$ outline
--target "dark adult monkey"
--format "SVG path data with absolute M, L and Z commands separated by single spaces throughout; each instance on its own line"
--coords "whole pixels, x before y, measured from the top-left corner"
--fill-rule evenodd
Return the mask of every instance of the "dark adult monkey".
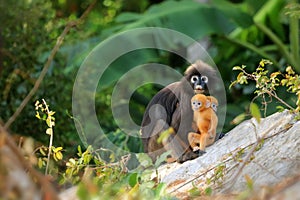
M 154 96 L 146 108 L 141 126 L 141 134 L 145 152 L 149 154 L 152 159 L 154 160 L 165 151 L 170 151 L 172 158 L 181 163 L 187 160 L 194 159 L 200 155 L 193 152 L 188 143 L 187 134 L 192 131 L 191 123 L 193 120 L 193 114 L 190 102 L 194 94 L 200 93 L 209 94 L 208 88 L 210 89 L 215 86 L 211 85 L 217 82 L 217 78 L 216 71 L 209 65 L 201 61 L 197 61 L 197 62 L 188 67 L 184 74 L 184 77 L 179 81 L 171 84 L 165 87 Z M 171 126 L 174 130 L 162 143 L 158 143 L 157 140 L 161 133 L 169 129 Z

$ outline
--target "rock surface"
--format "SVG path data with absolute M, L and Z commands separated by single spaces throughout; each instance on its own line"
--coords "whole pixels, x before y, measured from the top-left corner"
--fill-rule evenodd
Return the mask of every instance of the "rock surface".
M 158 170 L 160 180 L 168 185 L 168 192 L 179 197 L 194 187 L 196 187 L 203 190 L 208 187 L 212 188 L 214 193 L 231 193 L 240 192 L 249 189 L 249 183 L 253 182 L 254 190 L 258 190 L 264 187 L 268 187 L 277 184 L 290 177 L 300 176 L 300 121 L 294 122 L 294 116 L 287 111 L 280 113 L 276 113 L 266 118 L 262 119 L 260 123 L 253 119 L 244 122 L 233 129 L 223 138 L 211 146 L 206 149 L 207 153 L 197 159 L 180 164 L 176 163 L 162 165 Z M 294 190 L 292 198 L 286 199 L 300 199 L 300 188 Z M 299 177 L 293 185 L 297 188 L 300 184 Z

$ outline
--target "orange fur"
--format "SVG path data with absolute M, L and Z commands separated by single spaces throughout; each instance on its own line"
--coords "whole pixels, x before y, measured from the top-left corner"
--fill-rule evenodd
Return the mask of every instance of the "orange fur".
M 203 151 L 205 150 L 206 146 L 208 146 L 214 143 L 216 135 L 216 130 L 218 122 L 218 119 L 216 113 L 215 114 L 217 105 L 218 107 L 218 103 L 217 99 L 211 96 L 206 96 L 202 94 L 196 94 L 191 100 L 193 111 L 194 109 L 194 119 L 193 124 L 195 124 L 198 130 L 195 132 L 190 132 L 188 135 L 188 139 L 190 144 L 194 151 L 199 149 Z M 198 146 L 199 143 L 199 148 Z

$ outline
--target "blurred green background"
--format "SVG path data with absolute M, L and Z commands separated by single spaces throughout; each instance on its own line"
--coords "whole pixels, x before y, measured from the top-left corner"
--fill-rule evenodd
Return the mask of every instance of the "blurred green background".
M 300 73 L 299 44 L 299 5 L 297 1 L 291 0 L 262 0 L 258 1 L 248 0 L 213 0 L 202 3 L 197 1 L 185 0 L 174 1 L 170 0 L 99 0 L 96 5 L 83 23 L 74 29 L 67 35 L 61 48 L 55 58 L 40 88 L 32 100 L 10 128 L 12 133 L 25 136 L 30 136 L 43 143 L 47 144 L 48 138 L 44 133 L 46 128 L 44 123 L 35 118 L 34 101 L 44 98 L 50 106 L 51 110 L 55 111 L 56 123 L 54 144 L 71 149 L 81 143 L 72 118 L 72 90 L 77 71 L 88 53 L 100 42 L 117 33 L 139 27 L 160 27 L 169 28 L 185 34 L 198 41 L 208 41 L 208 51 L 218 67 L 227 90 L 227 114 L 223 132 L 229 131 L 234 125 L 230 123 L 235 116 L 246 111 L 253 97 L 254 83 L 243 87 L 237 86 L 229 90 L 228 87 L 238 74 L 231 69 L 237 65 L 247 65 L 247 70 L 253 71 L 261 59 L 270 59 L 273 63 L 269 71 L 284 70 L 286 66 L 291 65 Z M 5 122 L 11 116 L 32 87 L 58 38 L 69 20 L 78 19 L 91 2 L 90 0 L 14 0 L 8 1 L 0 0 L 0 78 L 0 121 Z M 96 96 L 96 106 L 102 126 L 109 139 L 117 144 L 127 141 L 123 146 L 125 150 L 140 152 L 142 149 L 138 138 L 132 137 L 127 138 L 117 126 L 113 119 L 111 109 L 111 95 L 117 76 L 107 73 L 107 77 L 104 81 L 105 85 Z M 144 50 L 130 53 L 137 59 L 133 61 L 124 59 L 115 63 L 120 63 L 124 66 L 132 66 L 145 63 L 156 62 L 168 65 L 182 73 L 188 65 L 182 58 L 170 52 L 153 50 Z M 131 114 L 135 122 L 140 123 L 145 107 L 154 94 L 161 88 L 156 85 L 149 84 L 138 89 L 133 95 L 130 105 Z M 174 51 L 187 51 L 188 45 L 183 45 L 174 41 Z M 273 100 L 268 107 L 268 114 L 276 111 L 277 102 Z M 293 105 L 295 101 L 292 96 L 285 95 L 281 98 Z M 282 92 L 278 90 L 279 97 Z

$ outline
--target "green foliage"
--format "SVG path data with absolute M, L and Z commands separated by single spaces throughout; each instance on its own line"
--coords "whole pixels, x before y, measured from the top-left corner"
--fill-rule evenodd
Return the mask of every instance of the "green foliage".
M 299 105 L 300 99 L 299 101 L 300 87 L 300 79 L 299 75 L 295 73 L 291 66 L 286 68 L 285 73 L 279 72 L 279 71 L 271 73 L 267 70 L 267 66 L 271 66 L 272 62 L 263 59 L 259 64 L 259 65 L 253 73 L 249 73 L 245 71 L 246 66 L 237 66 L 232 69 L 241 71 L 237 77 L 237 79 L 231 83 L 230 87 L 231 87 L 237 84 L 248 84 L 247 80 L 251 80 L 255 82 L 256 89 L 253 93 L 257 95 L 254 99 L 258 97 L 262 97 L 265 113 L 266 113 L 268 103 L 272 102 L 272 98 L 274 98 L 288 108 L 295 112 L 298 112 L 300 108 Z M 286 92 L 296 94 L 296 107 L 294 108 L 288 104 L 277 95 L 277 88 L 281 86 L 286 87 Z M 259 123 L 261 117 L 259 107 L 253 101 L 250 105 L 250 113 Z M 279 109 L 282 110 L 281 106 Z
M 260 111 L 258 105 L 252 102 L 250 105 L 250 112 L 251 116 L 255 118 L 258 123 L 260 123 L 261 119 L 261 116 Z
M 116 198 L 155 199 L 165 199 L 165 186 L 150 178 L 152 173 L 151 166 L 155 170 L 169 155 L 164 153 L 155 164 L 144 153 L 139 156 L 140 168 L 131 172 L 126 171 L 116 152 L 108 153 L 109 163 L 105 162 L 100 155 L 107 153 L 107 149 L 94 150 L 90 147 L 84 150 L 73 148 L 79 144 L 79 139 L 70 113 L 71 109 L 73 83 L 79 66 L 87 55 L 99 42 L 116 33 L 133 28 L 157 26 L 176 30 L 197 40 L 208 36 L 212 44 L 209 52 L 218 66 L 226 86 L 230 86 L 230 80 L 236 80 L 228 97 L 228 113 L 225 131 L 230 128 L 229 123 L 232 117 L 243 111 L 250 103 L 249 99 L 254 98 L 251 104 L 250 112 L 258 121 L 260 110 L 256 107 L 262 102 L 264 112 L 278 106 L 274 98 L 290 109 L 298 112 L 300 107 L 299 76 L 295 71 L 299 72 L 299 3 L 294 0 L 287 2 L 283 0 L 242 1 L 238 3 L 222 0 L 215 0 L 208 4 L 199 4 L 192 0 L 168 1 L 151 5 L 153 1 L 143 0 L 133 0 L 129 2 L 106 0 L 98 3 L 85 22 L 72 31 L 65 39 L 65 44 L 55 59 L 40 89 L 34 99 L 44 97 L 59 117 L 56 121 L 53 112 L 46 109 L 47 103 L 37 103 L 37 113 L 32 112 L 33 101 L 29 104 L 11 128 L 13 132 L 29 135 L 46 144 L 51 136 L 58 147 L 49 144 L 49 148 L 42 146 L 37 149 L 38 166 L 43 168 L 49 165 L 49 174 L 53 175 L 65 168 L 61 182 L 79 183 L 79 196 L 83 199 L 90 199 L 98 195 L 106 199 Z M 77 19 L 91 1 L 81 1 L 11 0 L 0 3 L 1 14 L 0 71 L 1 81 L 0 88 L 0 105 L 1 121 L 5 121 L 9 118 L 32 87 L 56 40 L 68 21 Z M 102 81 L 104 87 L 96 95 L 96 109 L 101 111 L 101 124 L 108 138 L 126 150 L 137 152 L 141 151 L 140 141 L 133 137 L 129 137 L 116 127 L 110 108 L 111 96 L 113 85 L 123 73 L 141 63 L 158 62 L 170 65 L 182 72 L 187 65 L 174 54 L 155 50 L 145 50 L 137 52 L 133 52 L 112 63 L 112 70 L 108 70 Z M 153 95 L 158 91 L 159 87 L 150 84 L 137 90 L 130 101 L 130 111 L 136 122 L 140 122 L 146 105 Z M 164 36 L 157 43 L 166 43 L 176 51 L 188 47 L 188 43 L 178 44 L 175 38 Z M 241 63 L 245 65 L 233 68 L 240 72 L 237 77 L 227 69 Z M 221 180 L 225 168 L 219 167 L 215 173 L 219 178 L 214 181 Z M 249 114 L 243 113 L 232 121 L 236 123 L 246 118 Z M 58 166 L 65 157 L 70 158 L 65 167 Z M 44 125 L 35 120 L 35 115 L 46 123 L 46 135 Z M 256 69 L 254 63 L 258 63 L 261 57 L 265 58 Z M 283 66 L 292 66 L 296 69 L 287 67 L 283 73 Z M 78 158 L 71 154 L 78 150 Z M 210 194 L 211 190 L 207 188 L 206 194 Z M 254 73 L 246 72 L 246 67 Z M 275 68 L 282 71 L 276 73 Z M 286 91 L 295 95 L 287 95 Z M 289 106 L 295 103 L 295 108 Z M 277 108 L 283 110 L 282 106 Z
M 152 175 L 156 171 L 150 168 L 154 166 L 151 159 L 145 154 L 138 155 L 138 159 L 140 163 L 139 167 L 129 172 L 126 168 L 125 163 L 121 160 L 117 162 L 111 163 L 104 162 L 99 155 L 99 150 L 95 150 L 90 146 L 83 152 L 80 146 L 78 146 L 78 158 L 70 158 L 66 165 L 66 170 L 61 180 L 61 184 L 65 184 L 67 181 L 78 185 L 78 189 L 77 194 L 80 199 L 88 199 L 101 197 L 101 199 L 122 199 L 126 198 L 145 199 L 172 199 L 165 193 L 166 186 L 162 183 L 158 183 L 157 180 L 153 179 Z
M 38 159 L 38 167 L 41 168 L 45 166 L 45 174 L 47 175 L 48 173 L 51 155 L 55 162 L 57 162 L 63 159 L 63 155 L 62 153 L 63 147 L 57 147 L 53 146 L 53 135 L 54 133 L 53 128 L 55 125 L 55 120 L 54 116 L 55 112 L 50 110 L 48 105 L 44 99 L 42 99 L 42 102 L 36 101 L 35 106 L 36 113 L 36 117 L 41 120 L 46 122 L 47 128 L 45 133 L 50 136 L 49 141 L 49 147 L 47 148 L 43 146 L 39 148 L 39 153 L 40 151 L 41 155 Z M 47 156 L 46 154 L 47 151 Z

